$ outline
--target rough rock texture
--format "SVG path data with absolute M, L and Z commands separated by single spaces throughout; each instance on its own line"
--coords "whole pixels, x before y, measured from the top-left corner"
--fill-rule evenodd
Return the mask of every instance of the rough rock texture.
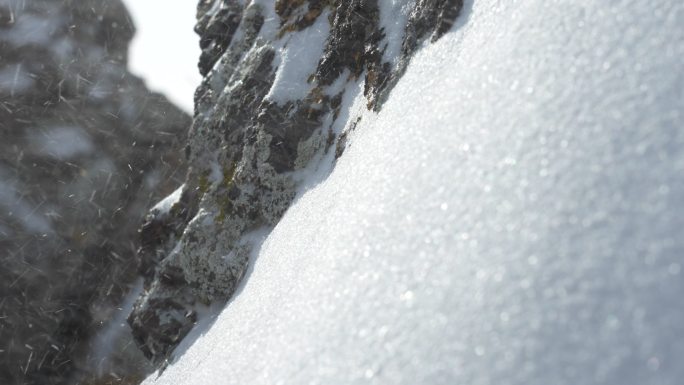
M 197 321 L 199 309 L 208 304 L 225 301 L 231 297 L 247 266 L 252 245 L 249 241 L 251 231 L 276 224 L 294 198 L 298 172 L 308 166 L 317 155 L 336 144 L 337 154 L 344 150 L 344 130 L 353 129 L 353 124 L 336 124 L 343 110 L 350 107 L 344 96 L 362 83 L 368 108 L 379 109 L 387 94 L 403 72 L 414 51 L 423 43 L 436 40 L 452 26 L 462 7 L 462 0 L 430 0 L 387 2 L 376 0 L 306 0 L 248 1 L 206 0 L 199 3 L 197 31 L 201 37 L 202 56 L 198 67 L 205 78 L 196 93 L 196 111 L 186 150 L 190 171 L 182 189 L 150 212 L 142 229 L 141 270 L 145 278 L 145 289 L 129 318 L 136 340 L 146 355 L 156 362 L 164 361 Z M 388 38 L 387 28 L 399 28 L 400 41 Z
M 137 229 L 149 207 L 180 184 L 185 172 L 174 142 L 182 141 L 191 119 L 160 95 L 150 93 L 141 80 L 126 72 L 127 48 L 134 31 L 128 13 L 119 0 L 0 0 L 0 171 L 0 352 L 0 384 L 51 384 L 74 383 L 91 375 L 94 363 L 87 361 L 93 338 L 115 314 L 123 296 L 129 291 L 137 272 L 135 256 Z M 129 348 L 101 370 L 108 370 L 122 364 L 133 375 L 145 365 L 129 368 L 130 363 L 116 361 L 136 352 Z

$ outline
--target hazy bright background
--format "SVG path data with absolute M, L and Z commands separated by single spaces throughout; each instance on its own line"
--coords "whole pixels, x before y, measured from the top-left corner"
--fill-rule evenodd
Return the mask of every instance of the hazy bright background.
M 129 66 L 132 72 L 145 79 L 148 87 L 155 91 L 163 93 L 173 102 L 191 114 L 193 110 L 193 99 L 194 91 L 201 79 L 196 65 L 199 57 L 198 36 L 193 32 L 197 0 L 123 0 L 130 12 L 137 29 L 136 35 L 130 48 Z

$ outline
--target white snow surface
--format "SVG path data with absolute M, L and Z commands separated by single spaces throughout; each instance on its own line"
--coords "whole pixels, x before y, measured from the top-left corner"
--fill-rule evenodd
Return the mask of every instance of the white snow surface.
M 318 17 L 315 23 L 308 28 L 288 35 L 287 39 L 281 43 L 283 47 L 277 47 L 277 69 L 273 84 L 265 98 L 281 105 L 291 100 L 303 100 L 313 87 L 309 83 L 308 78 L 316 67 L 325 47 L 326 39 L 329 34 L 328 12 Z
M 680 384 L 684 374 L 684 272 L 680 271 L 684 262 L 684 111 L 684 3 L 666 0 L 495 1 L 468 2 L 455 31 L 419 52 L 379 114 L 366 113 L 351 138 L 351 144 L 328 177 L 302 195 L 263 244 L 242 289 L 203 336 L 159 378 L 152 376 L 144 384 L 591 384 Z
M 400 53 L 406 24 L 410 11 L 415 4 L 415 0 L 386 0 L 378 2 L 380 13 L 380 24 L 384 30 L 386 47 L 383 56 L 383 61 L 392 61 L 394 65 L 400 56 L 401 57 Z
M 185 184 L 183 184 L 179 187 L 172 193 L 156 204 L 150 211 L 156 211 L 161 214 L 169 213 L 172 208 L 175 204 L 179 202 L 182 195 L 183 187 L 184 189 Z

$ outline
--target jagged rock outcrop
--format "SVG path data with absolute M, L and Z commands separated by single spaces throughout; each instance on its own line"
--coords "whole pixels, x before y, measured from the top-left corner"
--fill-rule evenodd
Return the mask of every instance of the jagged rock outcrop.
M 0 258 L 0 384 L 58 384 L 75 383 L 92 376 L 94 367 L 86 360 L 93 337 L 111 318 L 136 277 L 137 229 L 149 207 L 180 184 L 185 174 L 182 157 L 174 146 L 183 138 L 191 122 L 190 117 L 172 105 L 163 96 L 149 92 L 141 80 L 126 71 L 127 47 L 135 31 L 128 14 L 120 0 L 0 0 L 0 182 Z M 115 354 L 111 365 L 121 364 L 127 373 L 112 373 L 113 378 L 140 375 L 144 365 L 123 362 L 127 353 Z
M 204 305 L 225 301 L 233 294 L 247 267 L 252 246 L 249 235 L 254 230 L 275 225 L 294 199 L 300 173 L 321 153 L 335 150 L 338 155 L 344 150 L 346 133 L 354 128 L 354 119 L 347 114 L 360 85 L 367 108 L 378 110 L 414 53 L 424 43 L 436 40 L 450 29 L 462 8 L 462 0 L 428 0 L 389 2 L 377 0 L 288 0 L 262 1 L 204 0 L 199 3 L 197 31 L 201 37 L 200 71 L 205 77 L 195 96 L 196 110 L 186 149 L 190 170 L 183 187 L 150 212 L 142 229 L 141 270 L 145 277 L 145 289 L 129 318 L 136 340 L 147 356 L 158 362 L 163 361 L 191 329 Z

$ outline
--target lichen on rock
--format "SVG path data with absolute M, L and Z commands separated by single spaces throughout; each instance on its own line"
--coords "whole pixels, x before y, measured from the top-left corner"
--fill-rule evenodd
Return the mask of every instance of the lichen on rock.
M 138 300 L 129 318 L 137 342 L 146 355 L 156 362 L 164 362 L 196 322 L 198 306 L 227 301 L 232 296 L 248 265 L 252 246 L 244 236 L 257 228 L 275 226 L 295 197 L 298 184 L 296 172 L 308 167 L 317 154 L 335 147 L 339 157 L 344 149 L 344 127 L 353 127 L 354 117 L 345 115 L 345 122 L 338 122 L 360 84 L 368 109 L 378 110 L 415 51 L 425 42 L 434 41 L 448 31 L 461 10 L 462 0 L 405 0 L 393 5 L 377 0 L 204 0 L 199 3 L 196 29 L 201 39 L 200 73 L 205 76 L 195 95 L 195 115 L 186 150 L 190 170 L 178 201 L 169 211 L 151 210 L 142 229 L 141 270 L 145 277 L 145 291 Z M 384 22 L 397 6 L 404 22 L 400 29 L 389 32 Z M 390 43 L 401 48 L 388 50 Z

